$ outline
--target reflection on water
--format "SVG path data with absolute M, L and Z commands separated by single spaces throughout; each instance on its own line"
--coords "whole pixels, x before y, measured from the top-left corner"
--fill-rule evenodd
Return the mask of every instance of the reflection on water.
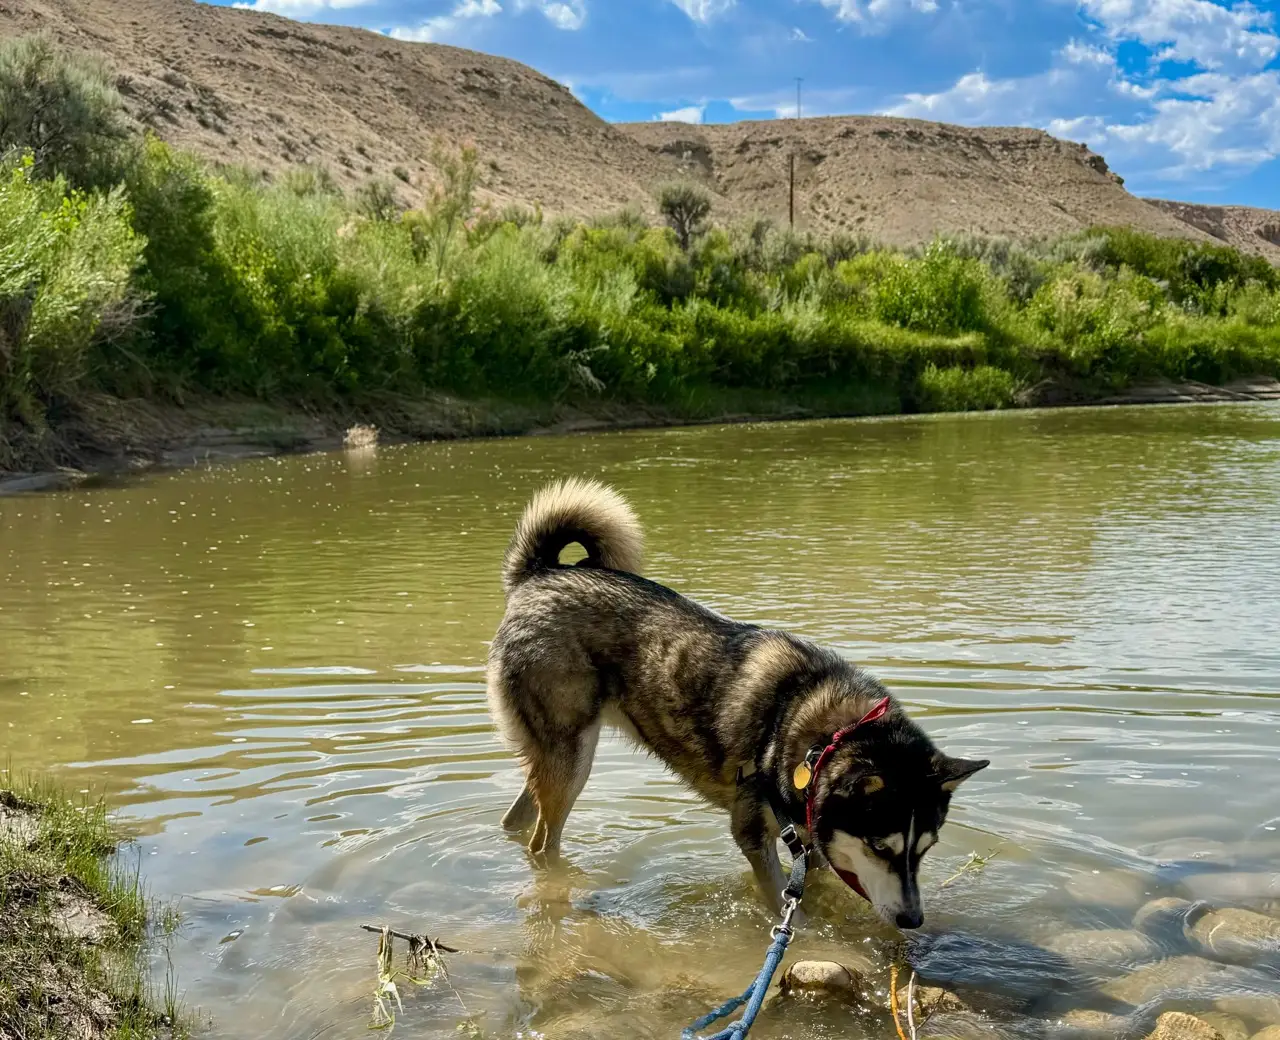
M 114 488 L 0 501 L 0 731 L 15 766 L 57 766 L 78 785 L 107 784 L 137 823 L 146 874 L 158 896 L 181 895 L 186 924 L 174 958 L 189 999 L 213 1013 L 215 1036 L 365 1036 L 377 939 L 357 927 L 378 922 L 441 936 L 469 952 L 451 959 L 452 986 L 407 987 L 399 1029 L 450 1037 L 464 1017 L 493 1035 L 599 1036 L 604 1027 L 664 1038 L 745 985 L 758 967 L 770 923 L 721 818 L 620 742 L 606 742 L 565 833 L 566 867 L 540 875 L 497 824 L 521 777 L 491 729 L 482 688 L 485 648 L 502 610 L 497 565 L 517 513 L 534 489 L 554 475 L 599 475 L 627 492 L 647 527 L 650 574 L 734 617 L 785 626 L 835 645 L 882 676 L 951 752 L 994 760 L 964 791 L 925 872 L 927 927 L 908 948 L 828 879 L 815 885 L 816 912 L 793 956 L 834 958 L 882 975 L 895 957 L 966 992 L 1023 1036 L 1074 1007 L 1125 1014 L 1154 1000 L 1224 1001 L 1249 1030 L 1267 1024 L 1280 976 L 1267 960 L 1159 962 L 1202 952 L 1181 928 L 1132 933 L 1134 910 L 1156 896 L 1196 897 L 1280 913 L 1275 762 L 1280 745 L 1280 409 L 1236 405 L 749 426 L 392 448 L 352 461 L 340 453 L 162 475 Z M 880 1014 L 795 1004 L 767 1009 L 753 1037 L 886 1035 Z M 970 854 L 1001 846 L 990 866 L 944 885 Z

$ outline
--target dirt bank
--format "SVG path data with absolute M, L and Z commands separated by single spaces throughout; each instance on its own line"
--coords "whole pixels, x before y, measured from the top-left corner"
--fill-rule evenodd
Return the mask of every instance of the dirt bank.
M 14 782 L 8 771 L 0 770 L 0 787 L 0 1037 L 33 1040 L 96 1040 L 110 1036 L 144 1038 L 187 1035 L 177 1021 L 176 995 L 171 991 L 167 1001 L 154 999 L 142 954 L 149 932 L 148 907 L 135 874 L 117 863 L 119 836 L 112 830 L 104 804 L 69 798 L 51 786 Z
M 181 406 L 100 397 L 89 400 L 57 430 L 51 444 L 22 471 L 0 471 L 0 495 L 52 490 L 150 469 L 184 467 L 247 458 L 343 448 L 349 430 L 355 426 L 375 426 L 380 443 L 463 439 L 483 437 L 561 434 L 669 426 L 886 414 L 897 410 L 893 402 L 866 395 L 813 401 L 772 394 L 746 392 L 689 403 L 679 412 L 652 407 L 599 402 L 594 407 L 465 400 L 439 395 L 424 399 L 389 398 L 356 408 L 308 409 L 250 401 L 206 400 Z M 1018 403 L 1024 407 L 1052 407 L 1280 400 L 1280 381 L 1256 377 L 1219 387 L 1193 382 L 1155 381 L 1110 396 L 1048 380 L 1021 393 Z

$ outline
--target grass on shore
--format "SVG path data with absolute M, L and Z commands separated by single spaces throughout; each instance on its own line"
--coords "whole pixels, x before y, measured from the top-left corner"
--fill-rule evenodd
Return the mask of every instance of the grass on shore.
M 544 219 L 541 212 L 477 204 L 483 168 L 473 149 L 436 152 L 436 178 L 405 211 L 387 186 L 368 185 L 346 197 L 323 169 L 302 167 L 272 183 L 238 168 L 213 168 L 129 127 L 111 74 L 34 37 L 0 43 L 0 100 L 16 113 L 0 127 L 0 470 L 58 461 L 58 430 L 73 426 L 91 394 L 182 403 L 189 398 L 251 398 L 333 412 L 385 398 L 442 395 L 544 411 L 561 406 L 651 408 L 673 419 L 721 415 L 727 402 L 752 399 L 763 416 L 786 404 L 843 414 L 1000 408 L 1022 403 L 1029 388 L 1055 383 L 1100 397 L 1147 378 L 1222 383 L 1238 376 L 1280 376 L 1280 272 L 1264 260 L 1211 243 L 1160 239 L 1123 228 L 1099 228 L 1035 243 L 954 234 L 917 249 L 892 249 L 859 236 L 789 231 L 760 220 L 724 226 L 709 218 L 697 186 L 668 187 L 659 199 L 668 227 L 626 211 L 594 220 Z
M 0 1037 L 18 1040 L 139 1040 L 186 1035 L 171 971 L 162 994 L 152 993 L 146 957 L 152 937 L 166 937 L 178 925 L 174 913 L 153 908 L 144 896 L 137 870 L 125 864 L 118 853 L 122 838 L 112 825 L 104 801 L 69 797 L 54 785 L 0 770 Z

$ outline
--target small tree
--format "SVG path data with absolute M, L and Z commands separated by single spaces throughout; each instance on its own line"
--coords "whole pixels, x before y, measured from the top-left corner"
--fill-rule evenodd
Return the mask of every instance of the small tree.
M 79 187 L 106 187 L 119 177 L 129 134 L 122 101 L 105 64 L 89 57 L 64 53 L 45 35 L 36 35 L 0 42 L 0 153 L 29 152 L 34 160 L 32 175 L 48 179 L 60 173 Z
M 663 185 L 656 194 L 660 211 L 676 235 L 681 249 L 687 252 L 694 237 L 705 231 L 705 222 L 712 208 L 711 195 L 697 184 L 685 181 Z
M 367 219 L 376 222 L 391 222 L 396 220 L 401 212 L 394 191 L 385 181 L 374 179 L 356 189 L 355 202 L 358 212 Z

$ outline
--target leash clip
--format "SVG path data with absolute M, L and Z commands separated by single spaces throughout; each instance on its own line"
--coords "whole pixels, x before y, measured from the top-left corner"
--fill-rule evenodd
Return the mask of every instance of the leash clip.
M 781 922 L 772 928 L 770 934 L 771 938 L 776 941 L 785 936 L 789 939 L 794 933 L 791 923 L 799 905 L 799 900 L 787 894 L 785 889 L 782 894 L 786 898 L 783 907 L 783 914 Z

